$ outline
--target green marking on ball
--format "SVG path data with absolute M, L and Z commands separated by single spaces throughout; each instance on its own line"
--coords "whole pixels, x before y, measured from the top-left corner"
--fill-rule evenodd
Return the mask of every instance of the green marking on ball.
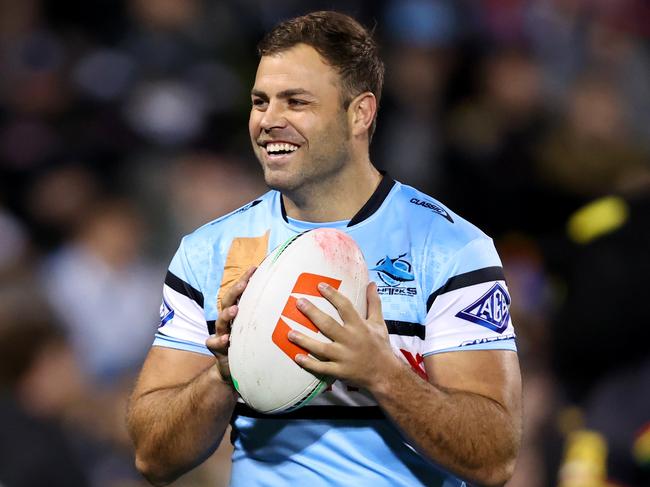
M 298 234 L 291 237 L 284 242 L 279 248 L 272 258 L 272 263 L 274 263 L 289 245 L 300 236 L 303 234 Z

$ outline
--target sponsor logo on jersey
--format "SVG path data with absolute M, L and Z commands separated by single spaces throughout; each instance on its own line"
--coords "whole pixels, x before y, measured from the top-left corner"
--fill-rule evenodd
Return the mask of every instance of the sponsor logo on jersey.
M 415 280 L 411 264 L 405 259 L 406 253 L 404 253 L 395 258 L 390 258 L 388 255 L 377 262 L 375 267 L 369 270 L 377 272 L 379 278 L 386 286 L 378 286 L 378 294 L 383 295 L 399 295 L 412 296 L 416 295 L 417 291 L 415 287 L 402 286 L 405 283 L 410 282 Z
M 160 323 L 159 328 L 163 326 L 174 317 L 175 312 L 163 297 L 162 303 L 160 307 Z
M 495 283 L 490 290 L 475 302 L 458 313 L 455 316 L 479 325 L 486 327 L 501 334 L 507 328 L 509 319 L 509 312 L 510 298 L 507 292 L 499 283 Z
M 454 223 L 452 218 L 446 210 L 440 206 L 432 202 L 424 200 L 421 200 L 417 198 L 411 198 L 410 201 L 412 204 L 426 208 L 447 219 L 449 222 Z

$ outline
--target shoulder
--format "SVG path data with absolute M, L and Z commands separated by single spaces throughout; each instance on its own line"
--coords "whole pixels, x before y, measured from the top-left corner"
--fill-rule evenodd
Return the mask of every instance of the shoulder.
M 413 227 L 420 231 L 429 244 L 433 244 L 437 246 L 443 246 L 450 250 L 460 250 L 475 241 L 491 241 L 490 237 L 472 223 L 462 217 L 437 199 L 411 186 L 396 182 L 395 193 L 395 203 L 400 209 L 405 220 Z
M 259 229 L 268 228 L 271 217 L 271 209 L 276 195 L 276 191 L 269 191 L 229 213 L 210 221 L 183 237 L 182 244 L 186 249 L 193 248 L 203 248 L 207 246 L 213 247 L 217 243 L 225 238 L 230 240 L 236 236 L 246 237 L 248 232 L 253 236 Z
M 238 238 L 257 237 L 265 234 L 271 226 L 275 193 L 271 191 L 251 201 L 239 208 L 227 214 L 205 224 L 182 238 L 178 249 L 171 262 L 169 270 L 180 277 L 187 276 L 186 281 L 198 285 L 203 282 L 208 273 L 213 273 L 223 262 L 233 241 Z

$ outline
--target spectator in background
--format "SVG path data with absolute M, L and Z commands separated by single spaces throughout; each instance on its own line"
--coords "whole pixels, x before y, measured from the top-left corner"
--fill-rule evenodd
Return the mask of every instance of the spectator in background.
M 568 294 L 564 300 L 554 327 L 554 362 L 557 374 L 566 388 L 570 400 L 581 404 L 588 398 L 594 386 L 607 375 L 649 358 L 644 325 L 647 314 L 644 308 L 647 292 L 650 287 L 650 259 L 647 252 L 650 247 L 650 176 L 646 174 L 645 188 L 598 199 L 576 212 L 568 222 L 569 231 L 563 259 L 554 270 L 565 277 L 568 287 Z
M 130 446 L 123 420 L 124 411 L 134 372 L 142 361 L 150 345 L 150 335 L 156 328 L 158 320 L 155 312 L 158 302 L 157 290 L 150 284 L 158 278 L 156 268 L 143 259 L 145 224 L 131 201 L 115 197 L 106 197 L 81 210 L 82 214 L 69 240 L 46 257 L 40 271 L 40 283 L 51 308 L 69 338 L 83 385 L 82 398 L 69 412 L 68 419 L 78 438 L 79 455 L 83 458 L 87 476 L 93 487 L 111 487 L 120 482 L 139 482 L 131 460 Z M 149 303 L 145 309 L 143 303 Z
M 31 225 L 33 238 L 42 249 L 55 249 L 65 242 L 71 239 L 86 217 L 89 208 L 93 206 L 100 197 L 100 183 L 98 175 L 90 168 L 80 163 L 62 163 L 44 170 L 40 170 L 24 191 L 24 206 L 25 218 Z
M 262 178 L 253 173 L 241 162 L 232 157 L 206 153 L 187 153 L 175 160 L 167 173 L 167 197 L 170 205 L 169 212 L 174 229 L 174 235 L 184 234 L 205 223 L 236 209 L 251 200 L 265 189 Z
M 443 166 L 440 158 L 442 142 L 439 123 L 450 71 L 454 60 L 454 42 L 458 35 L 456 14 L 451 1 L 432 2 L 417 0 L 387 2 L 383 12 L 386 38 L 390 39 L 387 60 L 394 67 L 387 72 L 386 93 L 382 108 L 385 112 L 378 127 L 377 146 L 372 151 L 377 163 L 405 183 L 415 185 L 429 192 L 439 193 L 445 186 Z
M 64 430 L 62 423 L 68 410 L 80 398 L 81 384 L 77 367 L 67 341 L 59 328 L 53 324 L 46 309 L 39 306 L 33 291 L 32 283 L 25 283 L 19 293 L 4 286 L 0 290 L 0 485 L 11 487 L 86 487 L 88 483 L 68 432 Z
M 554 371 L 560 382 L 566 405 L 580 407 L 584 419 L 575 422 L 576 432 L 567 439 L 568 453 L 559 477 L 563 485 L 594 485 L 596 481 L 608 480 L 619 485 L 638 487 L 648 485 L 650 457 L 648 448 L 650 417 L 650 392 L 649 383 L 650 359 L 647 342 L 647 293 L 650 287 L 650 169 L 643 178 L 637 178 L 637 188 L 596 200 L 577 212 L 569 221 L 569 241 L 557 270 L 566 280 L 568 293 L 560 308 L 552 330 Z
M 623 100 L 613 83 L 603 75 L 592 74 L 584 76 L 575 83 L 564 120 L 553 129 L 541 146 L 539 161 L 539 178 L 546 181 L 562 194 L 573 197 L 583 204 L 592 199 L 633 184 L 644 174 L 648 167 L 646 148 L 637 142 L 626 118 Z M 562 216 L 567 218 L 570 212 Z
M 535 178 L 534 149 L 541 134 L 549 122 L 549 117 L 543 104 L 543 91 L 540 66 L 525 48 L 498 48 L 483 59 L 476 95 L 462 101 L 453 108 L 446 123 L 447 145 L 444 156 L 448 177 L 445 193 L 447 199 L 459 208 L 460 214 L 467 214 L 498 237 L 514 230 L 531 234 L 539 234 L 549 227 L 547 203 L 539 204 L 548 195 Z M 505 201 L 517 203 L 508 208 L 504 208 Z
M 42 278 L 47 298 L 69 335 L 83 371 L 91 382 L 109 384 L 118 381 L 138 367 L 150 345 L 150 335 L 156 328 L 157 290 L 151 284 L 159 273 L 142 259 L 144 223 L 131 204 L 126 200 L 108 199 L 93 207 L 71 241 L 48 257 L 43 269 Z

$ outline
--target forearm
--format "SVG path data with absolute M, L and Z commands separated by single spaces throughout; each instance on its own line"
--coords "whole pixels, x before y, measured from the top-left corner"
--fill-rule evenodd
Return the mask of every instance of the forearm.
M 128 414 L 128 425 L 136 450 L 136 466 L 150 482 L 156 485 L 165 485 L 200 463 L 211 454 L 218 445 L 228 424 L 236 402 L 236 394 L 233 388 L 222 380 L 215 366 L 211 366 L 189 382 L 178 386 L 147 391 L 131 399 Z
M 400 362 L 388 373 L 386 378 L 372 393 L 380 405 L 418 450 L 425 456 L 440 466 L 464 479 L 482 485 L 503 485 L 512 474 L 520 439 L 520 420 L 512 416 L 502 405 L 490 398 L 473 393 L 441 389 L 420 378 L 405 365 Z

